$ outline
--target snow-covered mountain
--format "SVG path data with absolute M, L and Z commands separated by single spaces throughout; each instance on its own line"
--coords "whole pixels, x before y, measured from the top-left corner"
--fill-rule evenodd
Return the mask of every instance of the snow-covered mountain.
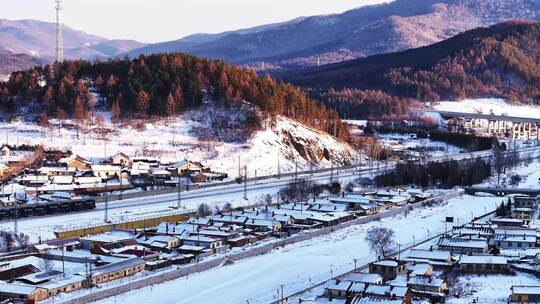
M 130 55 L 145 54 L 168 51 L 182 51 L 206 57 L 223 59 L 233 63 L 259 67 L 264 60 L 266 69 L 293 68 L 325 64 L 376 54 L 391 52 L 428 45 L 451 37 L 463 31 L 482 26 L 487 26 L 510 19 L 540 19 L 540 2 L 527 0 L 397 0 L 385 4 L 362 7 L 340 14 L 302 18 L 270 26 L 210 35 L 201 35 L 168 42 L 153 44 L 131 51 Z
M 15 21 L 4 19 L 0 19 L 0 51 L 6 51 L 18 54 L 27 54 L 37 58 L 48 60 L 55 57 L 55 45 L 56 37 L 54 23 L 32 20 L 21 20 Z M 66 58 L 71 59 L 79 59 L 81 58 L 90 59 L 98 57 L 108 57 L 118 55 L 146 45 L 132 40 L 112 40 L 102 37 L 75 30 L 65 25 L 64 30 L 64 41 Z

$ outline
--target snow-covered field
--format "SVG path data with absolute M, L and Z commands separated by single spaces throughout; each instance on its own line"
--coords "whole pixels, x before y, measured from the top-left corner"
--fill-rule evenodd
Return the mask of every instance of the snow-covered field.
M 450 297 L 447 301 L 447 303 L 456 304 L 465 304 L 472 303 L 473 299 L 478 301 L 474 303 L 506 303 L 511 292 L 510 288 L 513 285 L 536 286 L 539 284 L 539 279 L 533 275 L 524 273 L 518 273 L 515 275 L 468 275 L 460 276 L 456 285 L 459 285 L 463 290 L 464 296 L 458 297 Z
M 238 168 L 246 166 L 248 176 L 277 174 L 278 166 L 282 172 L 294 170 L 296 159 L 300 170 L 308 170 L 312 164 L 316 167 L 331 167 L 331 161 L 324 156 L 330 156 L 337 165 L 351 158 L 355 153 L 350 146 L 326 134 L 309 128 L 285 117 L 278 117 L 273 127 L 268 126 L 262 130 L 258 131 L 245 143 L 227 143 L 219 141 L 207 141 L 199 139 L 193 132 L 195 128 L 204 127 L 203 122 L 205 113 L 204 109 L 189 111 L 175 119 L 162 120 L 136 127 L 125 124 L 117 127 L 110 122 L 110 113 L 101 113 L 105 119 L 104 128 L 112 131 L 108 134 L 100 135 L 96 131 L 85 135 L 73 128 L 64 127 L 75 123 L 71 120 L 59 121 L 51 120 L 55 127 L 45 129 L 36 124 L 20 121 L 0 124 L 0 143 L 15 145 L 27 144 L 32 145 L 40 144 L 51 148 L 68 149 L 81 156 L 98 161 L 109 157 L 119 152 L 125 153 L 131 156 L 154 156 L 166 161 L 174 161 L 186 159 L 193 161 L 199 161 L 217 171 L 226 172 L 234 179 L 238 174 Z M 303 156 L 310 156 L 309 162 Z
M 504 99 L 490 98 L 484 99 L 467 99 L 460 101 L 447 101 L 439 102 L 433 105 L 433 108 L 438 111 L 487 114 L 502 115 L 515 117 L 534 118 L 540 117 L 540 107 L 525 105 L 513 105 L 506 103 Z
M 540 160 L 536 160 L 530 163 L 523 164 L 514 169 L 508 171 L 504 174 L 501 175 L 500 182 L 501 186 L 517 188 L 532 188 L 532 189 L 540 187 Z M 497 176 L 492 176 L 481 185 L 488 186 L 497 186 Z M 517 185 L 513 185 L 510 183 L 512 175 L 518 175 L 521 177 L 521 181 Z
M 456 146 L 440 141 L 436 141 L 428 139 L 416 138 L 412 138 L 409 136 L 401 134 L 378 134 L 379 139 L 382 146 L 395 150 L 420 149 L 427 149 L 432 150 L 431 156 L 439 155 L 441 152 L 456 153 L 460 153 L 462 149 Z
M 413 243 L 413 236 L 416 241 L 423 239 L 430 235 L 442 232 L 445 227 L 444 220 L 446 216 L 453 216 L 462 223 L 473 217 L 494 209 L 502 198 L 462 196 L 451 200 L 447 204 L 414 210 L 407 215 L 402 215 L 363 225 L 357 225 L 320 237 L 281 248 L 268 254 L 240 261 L 232 265 L 224 266 L 184 278 L 142 289 L 121 295 L 118 299 L 112 298 L 101 301 L 98 303 L 113 303 L 118 300 L 124 303 L 140 303 L 141 298 L 152 299 L 151 303 L 223 303 L 224 298 L 229 303 L 265 303 L 276 299 L 276 290 L 284 283 L 285 295 L 308 286 L 310 281 L 316 283 L 330 278 L 331 274 L 335 275 L 352 269 L 354 264 L 353 259 L 358 258 L 358 265 L 369 263 L 375 258 L 364 240 L 367 229 L 377 224 L 395 230 L 397 241 L 403 245 Z

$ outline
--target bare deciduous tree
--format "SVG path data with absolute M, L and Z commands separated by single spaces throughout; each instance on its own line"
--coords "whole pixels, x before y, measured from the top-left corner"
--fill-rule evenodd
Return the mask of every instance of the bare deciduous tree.
M 372 251 L 380 257 L 385 257 L 392 253 L 395 249 L 394 230 L 382 227 L 371 227 L 367 232 L 365 239 L 368 243 Z
M 232 210 L 232 204 L 230 202 L 226 202 L 223 206 L 222 208 L 222 212 L 227 213 L 231 212 Z
M 284 188 L 280 190 L 279 195 L 283 201 L 297 202 L 307 202 L 311 197 L 313 193 L 315 186 L 312 181 L 303 179 L 299 179 L 290 183 Z
M 197 212 L 199 217 L 204 217 L 208 216 L 212 214 L 212 211 L 208 204 L 204 203 L 203 203 L 199 205 L 198 210 Z
M 14 236 L 15 240 L 19 246 L 20 248 L 25 249 L 28 247 L 29 243 L 29 236 L 21 232 L 22 233 L 16 234 Z

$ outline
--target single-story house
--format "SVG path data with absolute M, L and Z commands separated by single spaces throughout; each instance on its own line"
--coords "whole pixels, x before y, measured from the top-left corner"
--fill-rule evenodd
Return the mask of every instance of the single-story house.
M 416 249 L 411 249 L 402 260 L 407 262 L 420 263 L 428 263 L 435 267 L 448 267 L 453 264 L 452 255 L 449 251 L 436 250 Z
M 462 238 L 450 236 L 444 236 L 439 239 L 438 245 L 439 249 L 444 250 L 450 251 L 456 253 L 468 254 L 469 253 L 484 253 L 488 252 L 488 240 L 483 238 L 471 238 L 473 237 L 466 238 Z
M 492 256 L 488 255 L 484 256 L 475 256 L 463 255 L 460 257 L 459 264 L 460 269 L 462 272 L 475 273 L 500 273 L 508 271 L 508 265 L 506 257 L 498 256 Z
M 527 286 L 515 285 L 511 287 L 511 295 L 508 303 L 540 303 L 540 286 Z
M 120 175 L 121 169 L 119 166 L 107 165 L 93 165 L 92 164 L 91 169 L 95 177 L 108 178 L 110 178 L 115 177 Z
M 515 208 L 536 208 L 536 207 L 540 201 L 540 195 L 538 196 L 533 196 L 535 197 L 527 196 L 518 196 L 514 197 L 514 204 L 513 204 Z
M 29 303 L 41 301 L 47 299 L 49 296 L 47 290 L 43 288 L 37 286 L 25 284 L 13 283 L 8 283 L 0 282 L 0 298 L 11 299 L 15 299 L 25 301 Z
M 64 165 L 69 168 L 74 168 L 78 170 L 85 170 L 90 169 L 92 163 L 83 157 L 82 157 L 78 155 L 72 155 L 71 157 L 65 158 L 60 159 L 59 162 L 61 165 Z
M 448 289 L 447 283 L 443 280 L 439 278 L 435 278 L 430 276 L 411 276 L 407 282 L 407 286 L 416 294 L 423 296 L 428 295 L 426 296 L 433 297 L 431 296 L 438 298 L 445 295 L 447 293 Z
M 138 257 L 132 257 L 102 266 L 92 269 L 92 276 L 91 280 L 93 285 L 102 283 L 133 275 L 144 270 L 145 264 L 145 260 Z
M 406 269 L 405 267 L 406 263 L 402 261 L 396 260 L 378 260 L 380 261 L 373 262 L 369 264 L 369 273 L 381 275 L 385 280 L 392 280 L 396 278 L 399 274 L 404 273 Z
M 4 163 L 0 163 L 0 177 L 4 177 L 8 175 L 11 171 L 11 167 Z
M 345 281 L 337 279 L 333 279 L 329 281 L 328 281 L 324 288 L 325 292 L 324 292 L 326 297 L 330 298 L 343 299 L 347 297 L 349 289 L 352 283 L 353 282 L 347 281 Z
M 117 153 L 111 157 L 111 163 L 114 165 L 118 165 L 126 167 L 130 165 L 131 164 L 131 160 L 129 156 L 126 154 L 122 152 L 119 152 Z

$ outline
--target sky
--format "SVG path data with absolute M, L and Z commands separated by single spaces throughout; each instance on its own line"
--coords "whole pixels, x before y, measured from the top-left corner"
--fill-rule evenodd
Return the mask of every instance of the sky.
M 64 0 L 64 23 L 72 28 L 111 39 L 134 39 L 146 43 L 174 40 L 195 33 L 215 33 L 288 20 L 303 16 L 337 13 L 365 5 L 387 2 L 390 0 Z M 55 18 L 54 4 L 56 0 L 0 0 L 0 18 L 15 20 L 24 19 L 34 19 L 53 22 Z

